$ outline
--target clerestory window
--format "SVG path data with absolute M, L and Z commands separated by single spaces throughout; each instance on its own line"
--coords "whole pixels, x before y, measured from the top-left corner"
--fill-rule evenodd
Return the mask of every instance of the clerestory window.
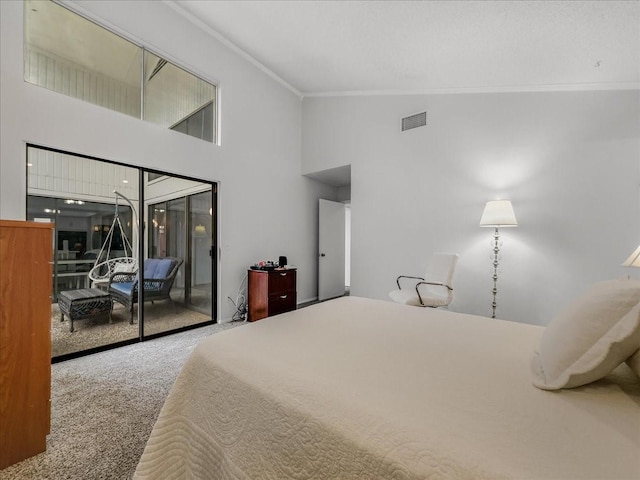
M 217 91 L 216 85 L 206 81 L 178 66 L 120 36 L 49 0 L 25 0 L 24 77 L 27 82 L 162 126 L 216 144 L 217 117 L 216 113 Z

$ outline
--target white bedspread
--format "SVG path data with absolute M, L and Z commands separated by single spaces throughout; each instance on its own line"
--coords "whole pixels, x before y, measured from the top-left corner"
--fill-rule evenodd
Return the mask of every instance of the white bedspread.
M 201 342 L 185 365 L 162 410 L 133 478 L 287 479 L 566 479 L 640 479 L 640 385 L 625 364 L 605 379 L 584 387 L 556 392 L 540 391 L 531 385 L 528 362 L 544 328 L 540 327 L 348 296 L 225 331 Z

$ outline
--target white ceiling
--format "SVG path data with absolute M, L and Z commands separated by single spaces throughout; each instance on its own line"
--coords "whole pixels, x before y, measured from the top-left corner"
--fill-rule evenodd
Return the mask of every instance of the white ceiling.
M 599 88 L 638 88 L 640 84 L 640 1 L 313 1 L 284 1 L 168 0 L 168 4 L 194 22 L 245 54 L 256 64 L 301 96 L 372 93 L 429 93 L 433 92 L 553 90 Z

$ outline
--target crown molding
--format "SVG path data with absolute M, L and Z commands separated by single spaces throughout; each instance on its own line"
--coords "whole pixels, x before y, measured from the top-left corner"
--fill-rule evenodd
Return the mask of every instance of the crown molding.
M 304 97 L 302 93 L 263 64 L 207 24 L 183 8 L 174 0 L 163 0 L 163 3 L 182 16 L 190 22 L 205 32 L 213 37 L 226 47 L 257 68 L 300 98 Z
M 628 82 L 630 83 L 608 83 L 574 84 L 534 85 L 511 86 L 477 87 L 438 88 L 430 89 L 412 89 L 402 90 L 398 89 L 382 90 L 333 91 L 327 92 L 302 92 L 302 98 L 330 97 L 363 96 L 400 96 L 423 95 L 468 94 L 505 93 L 526 93 L 549 92 L 594 91 L 636 90 L 640 90 L 640 83 Z

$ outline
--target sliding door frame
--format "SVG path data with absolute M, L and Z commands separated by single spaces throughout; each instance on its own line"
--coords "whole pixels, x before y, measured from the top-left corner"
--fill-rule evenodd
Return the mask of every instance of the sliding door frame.
M 28 206 L 29 188 L 29 170 L 28 161 L 30 148 L 38 149 L 60 154 L 127 167 L 138 171 L 138 184 L 139 196 L 137 209 L 139 213 L 137 233 L 138 237 L 138 248 L 139 270 L 144 259 L 148 240 L 145 235 L 145 223 L 143 211 L 145 207 L 145 174 L 148 173 L 176 178 L 210 185 L 211 191 L 212 226 L 210 255 L 211 259 L 211 318 L 203 322 L 149 335 L 144 335 L 144 326 L 143 289 L 138 289 L 138 306 L 137 310 L 138 326 L 138 337 L 130 339 L 57 356 L 52 358 L 52 363 L 58 362 L 144 341 L 214 324 L 218 322 L 218 248 L 219 235 L 218 192 L 218 182 L 201 179 L 154 169 L 149 169 L 120 162 L 54 148 L 27 142 L 25 146 L 25 168 L 27 169 L 25 190 L 27 198 L 25 205 L 25 219 L 29 218 Z

